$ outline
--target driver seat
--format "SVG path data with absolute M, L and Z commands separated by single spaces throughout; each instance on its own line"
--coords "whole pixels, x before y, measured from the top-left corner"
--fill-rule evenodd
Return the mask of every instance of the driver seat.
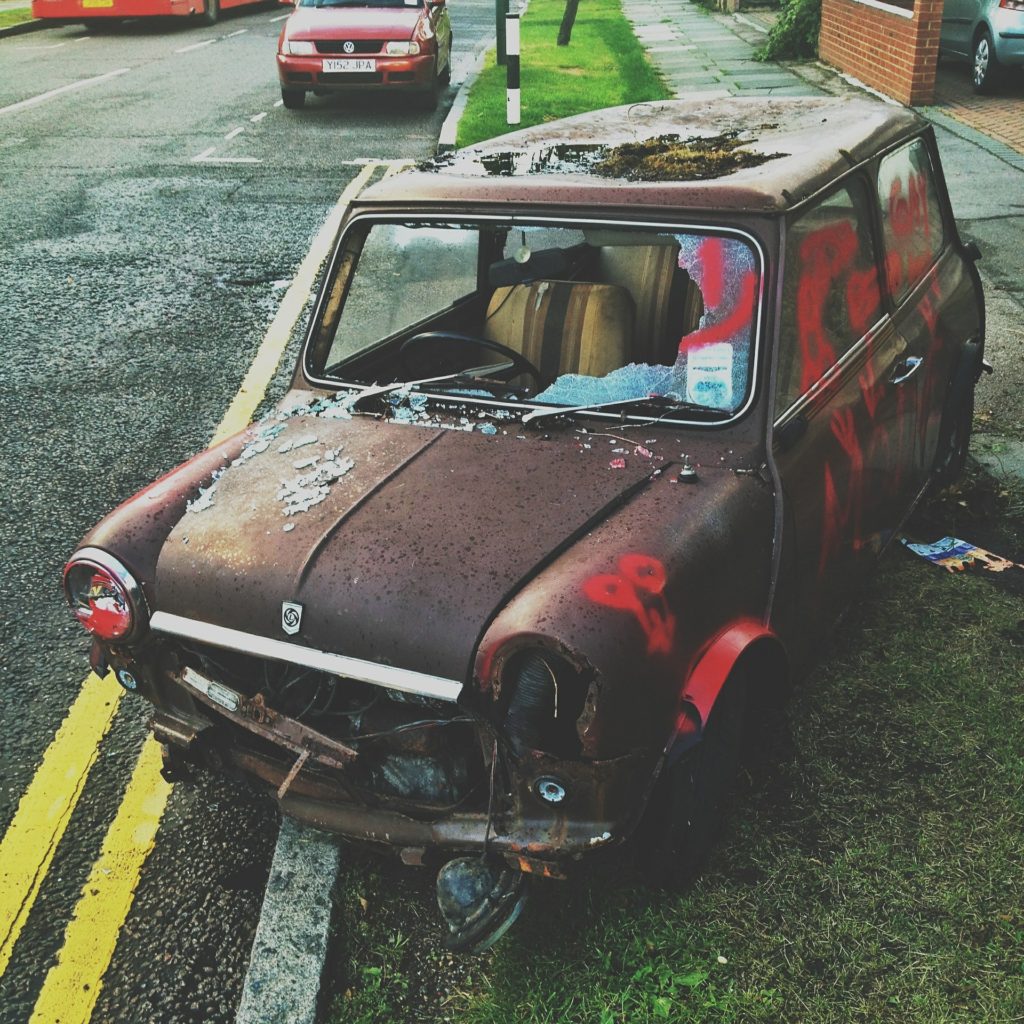
M 545 385 L 559 376 L 569 373 L 600 377 L 627 364 L 634 330 L 635 309 L 633 299 L 625 288 L 617 285 L 555 280 L 542 280 L 496 288 L 489 303 L 483 333 L 486 338 L 500 343 L 521 354 L 537 367 Z

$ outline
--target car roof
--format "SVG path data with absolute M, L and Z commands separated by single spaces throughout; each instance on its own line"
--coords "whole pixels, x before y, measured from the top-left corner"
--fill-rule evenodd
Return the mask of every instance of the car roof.
M 735 97 L 700 101 L 678 100 L 627 105 L 583 114 L 505 135 L 454 153 L 444 154 L 373 186 L 361 195 L 359 205 L 455 204 L 461 209 L 474 204 L 513 204 L 647 208 L 652 212 L 670 209 L 775 212 L 787 210 L 871 155 L 919 131 L 926 123 L 911 111 L 872 100 L 846 97 L 796 98 Z M 665 135 L 705 149 L 685 166 L 661 159 L 672 147 Z M 626 166 L 631 151 L 617 147 L 656 140 Z M 609 156 L 621 159 L 598 170 L 592 164 Z

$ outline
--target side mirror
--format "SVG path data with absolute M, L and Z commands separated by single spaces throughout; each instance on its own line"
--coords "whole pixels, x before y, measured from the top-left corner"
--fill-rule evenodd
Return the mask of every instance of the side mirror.
M 963 254 L 974 263 L 982 258 L 982 254 L 979 248 L 975 242 L 969 241 L 963 245 Z

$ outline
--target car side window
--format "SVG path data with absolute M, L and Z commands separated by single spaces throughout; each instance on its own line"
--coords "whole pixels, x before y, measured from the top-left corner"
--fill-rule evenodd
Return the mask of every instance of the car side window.
M 882 308 L 868 192 L 857 178 L 788 223 L 775 413 L 779 415 L 813 387 L 880 317 Z
M 372 226 L 358 256 L 358 269 L 352 277 L 327 361 L 331 365 L 448 308 L 477 289 L 479 233 L 471 228 L 441 226 L 426 228 L 411 228 L 402 224 L 380 223 Z
M 934 262 L 945 242 L 942 214 L 929 153 L 922 139 L 916 140 L 881 159 L 878 174 L 878 192 L 882 215 L 886 276 L 889 289 L 897 303 L 904 298 Z

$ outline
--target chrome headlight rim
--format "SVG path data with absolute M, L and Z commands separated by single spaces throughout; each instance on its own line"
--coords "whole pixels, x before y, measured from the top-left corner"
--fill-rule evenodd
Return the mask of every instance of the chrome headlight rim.
M 105 638 L 83 626 L 92 635 L 102 642 L 114 645 L 130 643 L 137 640 L 147 631 L 150 619 L 149 607 L 141 586 L 129 569 L 115 556 L 100 548 L 86 546 L 75 551 L 64 566 L 62 583 L 65 600 L 74 615 L 75 607 L 69 585 L 69 575 L 73 569 L 80 567 L 97 569 L 110 575 L 122 589 L 128 601 L 131 617 L 131 627 L 124 635 L 116 638 Z

